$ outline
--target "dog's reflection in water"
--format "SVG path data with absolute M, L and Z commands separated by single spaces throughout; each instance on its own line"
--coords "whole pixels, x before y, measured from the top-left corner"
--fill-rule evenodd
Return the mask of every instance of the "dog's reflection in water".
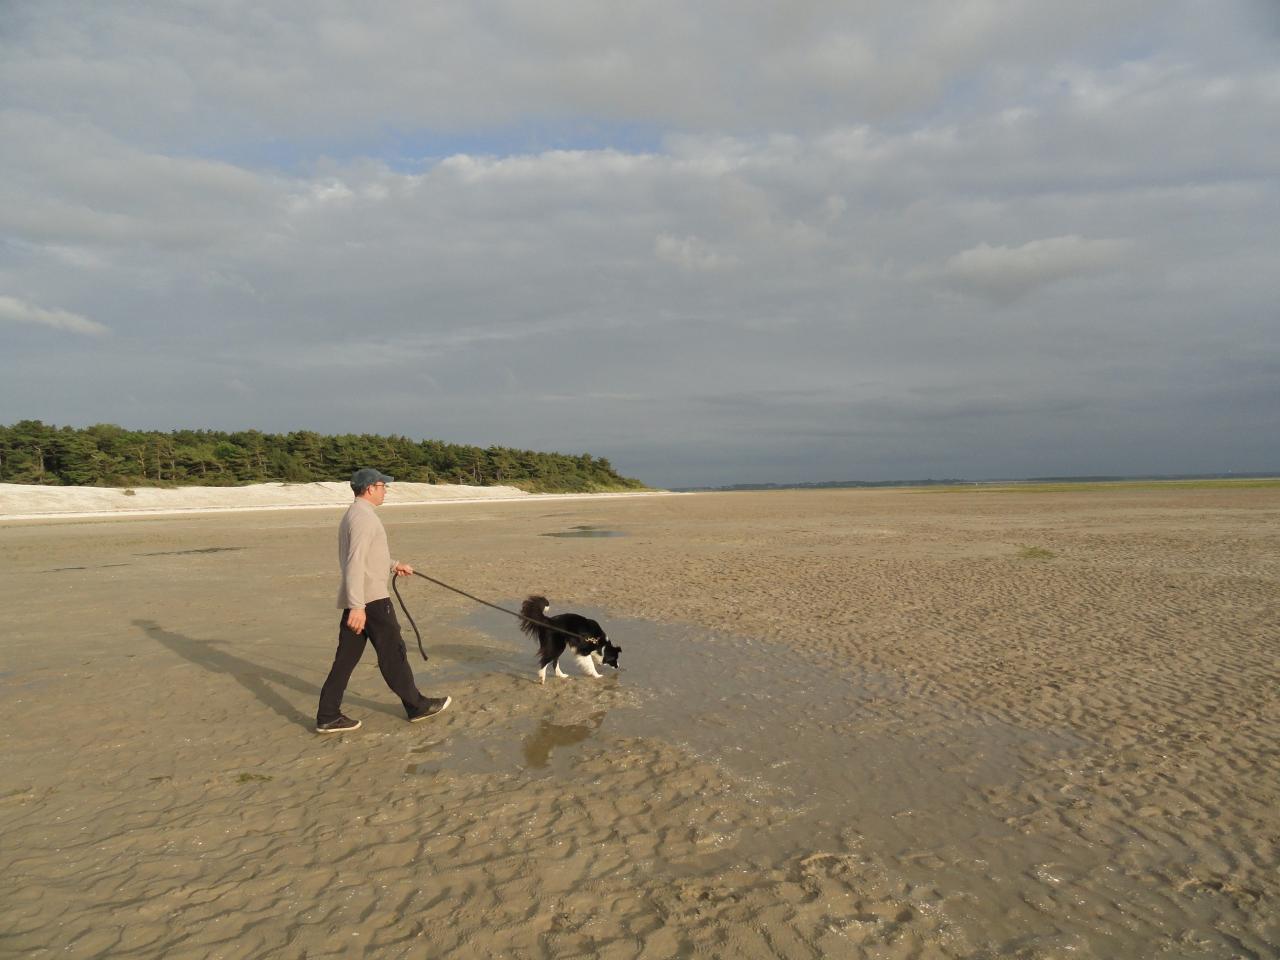
M 549 764 L 551 752 L 556 748 L 577 744 L 587 739 L 600 728 L 606 715 L 605 710 L 592 715 L 586 722 L 575 724 L 557 724 L 545 719 L 541 721 L 538 730 L 523 740 L 523 753 L 527 766 L 534 768 L 544 768 Z

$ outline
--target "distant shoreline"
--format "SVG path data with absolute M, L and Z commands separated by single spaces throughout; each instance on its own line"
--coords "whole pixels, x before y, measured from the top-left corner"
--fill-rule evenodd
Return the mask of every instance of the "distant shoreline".
M 672 492 L 756 492 L 774 490 L 887 489 L 923 488 L 971 489 L 990 488 L 1107 485 L 1144 484 L 1203 484 L 1211 486 L 1228 486 L 1259 481 L 1280 481 L 1280 472 L 1257 473 L 1050 477 L 969 480 L 964 478 L 876 481 L 841 481 L 747 484 L 719 486 L 673 487 Z

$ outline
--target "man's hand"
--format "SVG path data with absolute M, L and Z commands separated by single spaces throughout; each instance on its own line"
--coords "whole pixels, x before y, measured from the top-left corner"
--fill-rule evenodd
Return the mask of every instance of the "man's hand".
M 366 623 L 366 610 L 362 607 L 360 608 L 353 608 L 348 611 L 347 620 L 347 625 L 350 630 L 356 634 L 362 633 Z
M 414 571 L 411 565 L 403 563 L 398 563 L 393 566 L 393 573 L 397 576 L 404 577 L 413 575 Z

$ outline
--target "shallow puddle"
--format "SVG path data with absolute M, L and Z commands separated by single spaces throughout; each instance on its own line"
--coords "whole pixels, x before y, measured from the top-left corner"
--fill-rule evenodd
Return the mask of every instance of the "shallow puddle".
M 599 528 L 589 525 L 573 526 L 569 531 L 544 533 L 540 536 L 559 538 L 605 538 L 625 536 L 624 532 Z
M 196 548 L 154 552 L 135 554 L 138 556 L 147 557 L 210 554 L 225 552 L 234 552 L 243 550 L 243 547 L 206 547 L 204 548 Z
M 55 572 L 81 571 L 92 569 L 101 569 L 115 567 L 127 566 L 127 563 L 107 563 L 103 564 L 98 564 L 91 566 L 69 566 L 50 569 L 44 572 L 54 573 Z
M 1021 729 L 969 713 L 958 705 L 931 705 L 932 724 L 893 721 L 894 703 L 905 703 L 909 693 L 898 680 L 805 656 L 770 642 L 713 633 L 702 628 L 623 618 L 586 606 L 575 611 L 604 623 L 612 641 L 622 647 L 620 674 L 602 667 L 603 679 L 580 677 L 568 656 L 563 666 L 570 677 L 546 683 L 616 685 L 627 693 L 623 706 L 602 707 L 588 722 L 559 723 L 544 717 L 537 732 L 489 739 L 522 744 L 518 754 L 510 747 L 459 743 L 455 760 L 471 771 L 523 768 L 531 772 L 569 771 L 572 759 L 607 737 L 651 737 L 670 742 L 730 770 L 760 799 L 784 803 L 792 812 L 789 828 L 748 840 L 748 846 L 769 857 L 811 848 L 820 836 L 833 843 L 851 831 L 874 835 L 898 849 L 936 846 L 956 841 L 958 811 L 981 806 L 981 790 L 1016 779 L 1022 751 L 1043 755 L 1066 751 L 1075 744 L 1070 738 Z M 482 608 L 465 621 L 491 638 L 492 644 L 443 648 L 435 682 L 487 671 L 534 675 L 532 650 L 508 614 Z M 958 832 L 1006 839 L 1012 832 L 1004 823 L 989 817 Z

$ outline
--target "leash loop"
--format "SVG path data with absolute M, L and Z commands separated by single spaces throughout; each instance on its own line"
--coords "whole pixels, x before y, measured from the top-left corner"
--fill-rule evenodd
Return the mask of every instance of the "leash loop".
M 423 645 L 421 634 L 412 616 L 409 612 L 398 590 L 396 582 L 400 577 L 393 575 L 392 580 L 392 587 L 401 608 L 409 622 L 415 634 L 421 655 L 425 663 L 429 660 L 428 656 Z

